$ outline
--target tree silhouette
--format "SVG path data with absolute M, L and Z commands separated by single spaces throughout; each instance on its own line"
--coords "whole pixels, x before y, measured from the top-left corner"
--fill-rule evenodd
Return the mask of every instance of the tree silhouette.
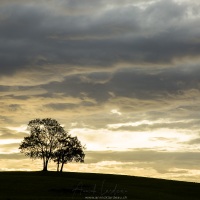
M 84 159 L 85 155 L 83 149 L 84 151 L 85 147 L 83 147 L 77 137 L 72 137 L 70 135 L 63 137 L 59 138 L 59 146 L 57 150 L 54 154 L 54 159 L 53 159 L 57 164 L 57 171 L 58 171 L 62 172 L 63 170 L 64 164 L 74 161 L 77 162 L 84 162 Z M 60 163 L 61 165 L 61 166 L 59 170 Z
M 30 121 L 28 125 L 28 129 L 30 130 L 30 135 L 24 138 L 24 139 L 20 145 L 19 148 L 23 154 L 24 153 L 27 156 L 34 159 L 38 158 L 43 160 L 43 171 L 47 171 L 48 164 L 51 159 L 55 157 L 55 153 L 58 149 L 59 145 L 59 138 L 63 138 L 67 136 L 67 134 L 62 126 L 54 119 L 48 118 L 44 118 L 46 119 L 35 119 Z

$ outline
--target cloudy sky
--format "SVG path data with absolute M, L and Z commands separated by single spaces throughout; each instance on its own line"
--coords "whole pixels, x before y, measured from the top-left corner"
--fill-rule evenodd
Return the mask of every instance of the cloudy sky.
M 55 119 L 61 124 L 73 135 L 77 135 L 80 141 L 87 146 L 85 164 L 70 164 L 65 167 L 65 171 L 74 171 L 123 174 L 200 182 L 200 46 L 200 3 L 196 0 L 71 0 L 46 0 L 38 1 L 12 0 L 8 1 L 0 0 L 0 170 L 42 170 L 42 164 L 40 160 L 33 161 L 20 154 L 18 148 L 20 143 L 27 134 L 27 123 L 34 118 L 43 118 L 50 117 Z M 51 163 L 50 169 L 56 170 L 55 164 Z

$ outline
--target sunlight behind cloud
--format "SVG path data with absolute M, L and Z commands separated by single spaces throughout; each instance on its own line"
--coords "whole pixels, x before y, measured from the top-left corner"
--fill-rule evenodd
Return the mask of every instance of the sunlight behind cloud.
M 112 109 L 111 112 L 111 113 L 119 115 L 121 115 L 123 114 L 116 109 Z
M 20 143 L 21 141 L 21 139 L 1 139 L 0 141 L 0 145 L 9 144 L 14 144 L 12 143 L 16 144 L 14 143 Z
M 18 127 L 5 127 L 8 128 L 10 130 L 17 131 L 15 132 L 20 132 L 29 133 L 29 131 L 27 129 L 27 125 L 22 125 Z
M 194 180 L 195 174 L 200 177 L 198 161 L 200 149 L 200 75 L 199 57 L 200 53 L 200 30 L 199 26 L 200 12 L 200 3 L 196 0 L 86 0 L 45 0 L 41 1 L 33 0 L 1 0 L 0 5 L 0 101 L 0 157 L 2 169 L 23 169 L 40 170 L 42 162 L 29 162 L 18 154 L 18 148 L 21 141 L 29 132 L 26 128 L 29 121 L 38 118 L 53 118 L 63 125 L 69 133 L 78 138 L 93 154 L 85 165 L 67 165 L 66 169 L 79 171 L 111 173 L 125 173 L 131 175 L 142 175 L 158 177 L 171 178 Z M 113 151 L 117 154 L 108 154 Z
M 152 122 L 147 120 L 143 120 L 141 121 L 133 122 L 129 122 L 114 124 L 108 124 L 107 127 L 113 129 L 111 128 L 116 129 L 120 127 L 129 126 L 138 126 L 144 124 L 150 125 L 155 123 L 156 122 Z
M 77 135 L 81 140 L 83 144 L 86 144 L 87 150 L 100 151 L 110 149 L 108 150 L 122 151 L 130 149 L 143 148 L 148 148 L 173 151 L 177 151 L 183 148 L 182 143 L 195 138 L 197 134 L 189 134 L 186 132 L 181 132 L 165 128 L 161 128 L 157 130 L 149 132 L 145 131 L 142 132 L 138 131 L 133 132 L 129 131 L 114 131 L 106 129 L 102 129 L 96 130 L 88 128 L 76 128 L 69 131 L 73 135 Z

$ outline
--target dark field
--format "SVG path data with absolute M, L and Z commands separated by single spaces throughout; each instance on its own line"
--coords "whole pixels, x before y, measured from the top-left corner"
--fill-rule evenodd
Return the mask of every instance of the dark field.
M 198 183 L 183 182 L 158 179 L 146 178 L 117 175 L 82 173 L 73 173 L 65 172 L 61 173 L 53 172 L 0 172 L 0 199 L 9 200 L 27 200 L 44 199 L 48 200 L 75 199 L 111 199 L 148 200 L 200 200 L 200 184 Z

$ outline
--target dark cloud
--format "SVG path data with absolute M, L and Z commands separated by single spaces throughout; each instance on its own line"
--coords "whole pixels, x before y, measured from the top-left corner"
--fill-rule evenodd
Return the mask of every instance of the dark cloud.
M 57 104 L 54 103 L 45 105 L 47 107 L 52 108 L 56 110 L 59 110 L 72 109 L 77 106 L 75 105 L 77 104 L 67 103 L 63 103 Z
M 196 138 L 196 139 L 191 140 L 184 143 L 191 145 L 194 145 L 198 144 L 196 145 L 200 144 L 200 138 Z
M 23 155 L 19 153 L 15 153 L 11 154 L 0 154 L 0 159 L 24 159 L 25 158 L 24 155 Z
M 132 162 L 132 166 L 137 166 L 142 168 L 145 167 L 151 167 L 160 173 L 171 173 L 171 169 L 175 168 L 184 169 L 199 169 L 198 161 L 199 153 L 200 152 L 159 152 L 152 150 L 143 150 L 141 149 L 139 150 L 120 152 L 107 151 L 103 152 L 86 152 L 86 163 L 97 163 L 103 161 L 109 161 L 128 162 Z
M 193 69 L 193 71 L 189 73 L 185 72 L 184 68 L 177 67 L 172 69 L 164 69 L 160 71 L 155 72 L 155 74 L 150 70 L 143 71 L 129 70 L 125 70 L 117 72 L 113 77 L 111 81 L 111 88 L 114 88 L 113 92 L 118 96 L 126 96 L 130 97 L 131 96 L 139 98 L 150 98 L 148 99 L 160 98 L 162 94 L 165 98 L 168 94 L 180 94 L 180 93 L 190 89 L 199 89 L 199 84 L 200 80 L 197 74 L 199 73 L 199 69 Z
M 0 128 L 0 139 L 21 139 L 26 136 L 28 135 L 26 133 L 18 132 L 13 131 L 8 128 Z
M 11 148 L 18 149 L 19 145 L 19 143 L 12 143 L 8 144 L 0 144 L 0 148 L 3 148 L 5 150 L 9 150 Z
M 174 95 L 180 96 L 190 90 L 195 90 L 199 91 L 200 79 L 198 75 L 200 71 L 197 67 L 193 67 L 193 70 L 189 72 L 184 68 L 176 67 L 172 69 L 167 68 L 160 70 L 155 71 L 149 70 L 143 70 L 125 69 L 116 71 L 111 74 L 110 72 L 103 72 L 84 74 L 78 74 L 66 77 L 64 82 L 52 83 L 42 87 L 50 93 L 55 92 L 60 92 L 70 96 L 81 97 L 83 93 L 90 97 L 94 99 L 99 102 L 107 100 L 112 97 L 111 92 L 117 97 L 124 97 L 140 99 L 149 100 L 159 100 L 167 98 L 173 100 Z
M 117 128 L 110 128 L 111 130 L 116 131 L 149 131 L 158 130 L 163 127 L 166 128 L 170 129 L 183 130 L 187 129 L 189 127 L 193 130 L 199 130 L 199 126 L 197 121 L 193 122 L 195 121 L 186 122 L 188 121 L 178 122 L 173 122 L 169 121 L 171 122 L 165 123 L 166 122 L 160 123 L 154 122 L 154 124 L 150 124 L 146 123 L 145 125 L 145 123 L 141 125 L 133 126 L 127 125 L 123 125 Z M 159 117 L 165 114 L 163 112 Z M 155 119 L 155 116 L 154 117 Z
M 198 33 L 197 22 L 195 18 L 192 23 L 188 24 L 187 11 L 187 7 L 176 3 L 172 1 L 167 2 L 163 1 L 155 2 L 145 9 L 141 9 L 135 5 L 129 6 L 113 7 L 113 9 L 102 11 L 97 15 L 93 14 L 92 17 L 86 13 L 80 15 L 66 15 L 57 8 L 53 9 L 53 1 L 45 7 L 44 4 L 37 4 L 33 2 L 32 4 L 8 4 L 1 7 L 1 16 L 0 30 L 1 34 L 0 47 L 1 52 L 0 57 L 2 69 L 1 73 L 6 73 L 29 67 L 38 69 L 42 66 L 50 63 L 54 65 L 59 64 L 66 64 L 85 66 L 90 66 L 109 67 L 119 63 L 145 63 L 168 63 L 172 61 L 176 58 L 183 58 L 186 56 L 198 56 L 200 51 L 199 43 L 194 42 Z M 96 0 L 92 5 L 89 1 L 82 3 L 67 1 L 66 7 L 75 7 L 79 12 L 79 8 L 86 8 L 87 3 L 93 6 L 97 6 L 103 4 L 104 9 L 106 5 L 115 5 L 114 2 L 108 3 L 101 1 L 97 4 Z M 57 5 L 63 5 L 62 2 Z
M 84 99 L 85 95 L 87 97 L 90 97 L 100 102 L 103 101 L 105 102 L 109 97 L 110 96 L 107 91 L 108 90 L 107 85 L 102 83 L 98 83 L 87 81 L 87 76 L 84 76 L 81 74 L 77 75 L 74 75 L 67 77 L 66 78 L 63 82 L 52 83 L 44 86 L 42 87 L 50 93 L 55 92 L 62 93 L 68 96 L 78 97 L 79 98 Z M 99 73 L 100 75 L 101 77 L 101 73 Z
M 95 142 L 98 134 L 102 131 L 115 136 L 121 133 L 130 135 L 135 132 L 147 131 L 149 132 L 163 128 L 176 132 L 180 131 L 182 137 L 191 135 L 191 139 L 183 139 L 177 140 L 175 135 L 168 139 L 161 135 L 149 137 L 150 144 L 166 141 L 167 145 L 173 143 L 172 148 L 184 147 L 183 152 L 159 152 L 155 149 L 118 152 L 109 151 L 103 152 L 87 152 L 86 162 L 90 164 L 106 161 L 117 161 L 123 164 L 129 162 L 128 166 L 130 169 L 133 162 L 135 167 L 149 168 L 148 166 L 160 173 L 179 173 L 183 175 L 184 169 L 199 169 L 198 162 L 199 152 L 185 152 L 199 143 L 198 130 L 200 115 L 199 101 L 200 97 L 200 71 L 199 62 L 200 44 L 199 13 L 196 4 L 189 2 L 164 1 L 114 0 L 87 0 L 83 1 L 73 0 L 56 0 L 42 1 L 32 0 L 28 2 L 23 0 L 9 1 L 1 0 L 0 5 L 0 92 L 1 113 L 0 120 L 0 137 L 2 141 L 9 139 L 22 139 L 27 134 L 15 131 L 20 129 L 22 124 L 26 124 L 33 118 L 53 117 L 63 124 L 67 124 L 78 131 L 88 130 L 87 141 Z M 0 145 L 7 153 L 17 147 L 17 143 Z M 145 120 L 151 122 L 129 127 L 128 122 L 140 122 Z M 108 129 L 112 124 L 123 124 L 118 129 Z M 112 136 L 108 135 L 98 143 L 104 142 Z M 10 158 L 21 158 L 17 155 L 10 154 Z M 6 155 L 0 155 L 0 159 L 7 159 Z M 178 168 L 175 172 L 172 168 Z

